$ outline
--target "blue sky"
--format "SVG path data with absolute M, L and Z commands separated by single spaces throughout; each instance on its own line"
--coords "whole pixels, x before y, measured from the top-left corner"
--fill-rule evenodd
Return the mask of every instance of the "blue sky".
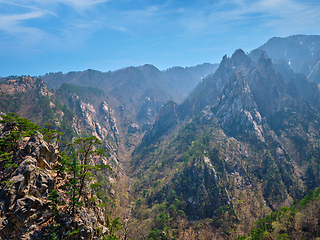
M 229 57 L 236 49 L 241 48 L 247 52 L 258 47 L 274 36 L 284 37 L 296 34 L 320 34 L 320 0 L 260 0 L 256 1 L 248 0 L 228 0 L 224 1 L 212 0 L 70 0 L 0 0 L 0 76 L 19 75 L 42 75 L 48 72 L 64 72 L 85 70 L 89 68 L 104 71 L 114 70 L 129 66 L 136 66 L 148 63 L 154 65 L 161 70 L 175 66 L 192 66 L 206 62 L 218 63 L 226 53 Z

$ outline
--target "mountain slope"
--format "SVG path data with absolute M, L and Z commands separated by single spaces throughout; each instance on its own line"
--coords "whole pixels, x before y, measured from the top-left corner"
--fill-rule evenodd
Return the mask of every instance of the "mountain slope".
M 305 79 L 301 80 L 301 75 L 294 75 L 296 79 L 288 79 L 279 72 L 275 71 L 271 60 L 262 54 L 256 64 L 241 50 L 237 50 L 230 58 L 224 57 L 216 73 L 203 80 L 183 103 L 179 105 L 173 102 L 166 103 L 160 111 L 152 128 L 145 135 L 141 143 L 133 152 L 131 173 L 136 176 L 134 197 L 138 200 L 134 210 L 137 221 L 150 221 L 149 230 L 155 232 L 164 230 L 165 226 L 176 230 L 181 217 L 191 221 L 212 218 L 211 229 L 218 228 L 224 231 L 225 237 L 233 231 L 246 232 L 249 226 L 261 216 L 269 212 L 291 204 L 295 198 L 301 198 L 307 189 L 312 189 L 318 184 L 320 179 L 316 172 L 319 167 L 318 158 L 320 150 L 316 144 L 318 140 L 320 119 L 318 109 L 312 106 L 320 103 L 316 92 L 314 100 L 305 99 L 307 88 L 298 89 L 297 85 L 314 86 Z M 163 225 L 157 225 L 156 218 L 140 218 L 142 209 L 149 209 L 150 216 L 161 216 L 158 214 L 167 214 L 173 218 L 173 222 L 167 222 Z M 163 211 L 155 206 L 165 205 L 167 210 Z M 301 81 L 306 81 L 304 85 Z M 223 218 L 224 222 L 219 221 Z
M 55 129 L 64 133 L 61 144 L 61 148 L 66 148 L 65 141 L 70 141 L 76 137 L 95 136 L 103 142 L 103 147 L 109 150 L 109 164 L 119 171 L 122 171 L 119 163 L 120 155 L 124 153 L 123 145 L 120 144 L 121 140 L 120 134 L 117 125 L 118 124 L 113 111 L 104 99 L 108 99 L 103 91 L 95 88 L 85 88 L 68 85 L 63 85 L 55 91 L 49 91 L 41 79 L 36 79 L 29 77 L 19 77 L 21 78 L 8 80 L 0 85 L 0 110 L 2 115 L 8 112 L 12 112 L 29 119 L 43 127 L 45 123 L 51 124 L 51 128 Z

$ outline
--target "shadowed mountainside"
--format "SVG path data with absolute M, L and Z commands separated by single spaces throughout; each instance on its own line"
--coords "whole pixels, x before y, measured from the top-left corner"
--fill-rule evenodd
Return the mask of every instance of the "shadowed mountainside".
M 222 230 L 221 235 L 237 237 L 231 233 L 246 233 L 252 223 L 271 211 L 278 210 L 284 206 L 290 206 L 294 199 L 302 198 L 308 189 L 313 189 L 319 184 L 320 180 L 317 170 L 320 166 L 318 161 L 320 150 L 318 145 L 320 116 L 318 108 L 319 102 L 319 91 L 313 91 L 315 85 L 300 74 L 294 74 L 294 79 L 289 79 L 274 69 L 272 61 L 262 53 L 256 64 L 242 50 L 238 50 L 229 58 L 225 56 L 215 74 L 205 78 L 181 105 L 170 101 L 161 108 L 154 125 L 145 135 L 141 143 L 133 152 L 131 173 L 135 176 L 135 190 L 133 194 L 137 200 L 134 210 L 137 221 L 150 221 L 149 218 L 141 218 L 142 209 L 149 209 L 151 217 L 162 211 L 154 206 L 164 205 L 166 210 L 161 213 L 173 216 L 174 220 L 160 226 L 155 219 L 149 226 L 152 231 L 162 231 L 165 226 L 172 228 L 179 225 L 181 217 L 193 222 L 208 218 L 212 219 L 210 226 Z M 314 94 L 312 100 L 304 98 L 307 88 Z M 298 88 L 302 80 L 304 87 Z

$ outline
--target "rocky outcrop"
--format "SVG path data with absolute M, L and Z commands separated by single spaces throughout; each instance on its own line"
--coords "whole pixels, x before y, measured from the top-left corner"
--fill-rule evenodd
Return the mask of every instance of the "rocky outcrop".
M 174 101 L 169 101 L 161 108 L 153 126 L 152 129 L 147 132 L 144 137 L 142 141 L 148 142 L 153 141 L 165 134 L 171 128 L 178 123 L 178 118 L 177 105 Z
M 116 139 L 118 142 L 119 132 L 117 125 L 117 121 L 114 115 L 114 112 L 108 104 L 105 101 L 101 103 L 101 106 L 103 114 L 104 114 L 105 126 L 109 126 L 110 127 L 110 131 L 109 131 L 115 140 Z
M 128 133 L 135 133 L 140 131 L 140 129 L 138 125 L 133 123 L 129 125 L 128 129 Z
M 214 74 L 209 76 L 202 81 L 193 91 L 190 95 L 182 104 L 178 106 L 179 110 L 179 117 L 183 119 L 191 117 L 193 115 L 198 113 L 204 109 L 207 105 L 212 105 L 215 100 L 217 96 L 228 80 L 233 74 L 240 72 L 246 76 L 256 65 L 254 61 L 245 54 L 243 50 L 239 49 L 234 52 L 231 58 L 226 55 L 223 58 L 218 68 Z
M 0 85 L 0 92 L 4 92 L 10 95 L 13 95 L 17 93 L 25 93 L 37 87 L 39 88 L 39 93 L 43 96 L 53 95 L 48 91 L 48 90 L 46 86 L 42 80 L 40 79 L 36 79 L 32 77 L 28 77 L 22 76 L 21 78 L 8 80 L 4 83 Z
M 57 150 L 57 145 L 49 144 L 43 140 L 43 136 L 40 134 L 37 134 L 33 135 L 29 138 L 25 138 L 24 141 L 27 141 L 25 147 L 19 150 L 19 154 L 24 157 L 30 156 L 37 160 L 37 161 L 39 165 L 42 169 L 47 169 L 52 170 L 54 166 L 54 165 L 58 160 L 60 158 L 58 148 Z
M 320 45 L 319 44 L 320 37 L 316 35 L 295 35 L 284 38 L 276 37 L 269 39 L 266 43 L 250 53 L 251 57 L 253 52 L 266 52 L 273 62 L 277 62 L 282 59 L 288 62 L 288 63 L 295 73 L 303 73 L 307 75 L 311 72 L 320 59 L 319 56 Z
M 237 73 L 231 77 L 222 90 L 213 107 L 213 111 L 218 118 L 223 128 L 229 135 L 237 137 L 240 136 L 244 137 L 248 137 L 253 133 L 256 137 L 256 138 L 263 142 L 265 141 L 263 134 L 263 120 L 259 112 L 256 104 L 253 99 L 252 95 L 245 76 L 240 73 Z
M 78 107 L 79 114 L 73 118 L 72 128 L 77 134 L 81 135 L 83 131 L 89 131 L 91 135 L 95 135 L 98 139 L 103 140 L 112 138 L 118 146 L 119 140 L 119 132 L 116 119 L 114 115 L 114 112 L 104 100 L 101 104 L 99 108 L 95 107 L 93 104 L 80 100 L 78 96 L 74 94 L 71 98 L 72 104 L 73 105 Z
M 14 162 L 19 165 L 10 175 L 6 174 L 2 175 L 2 184 L 0 192 L 0 239 L 50 239 L 50 236 L 55 236 L 59 239 L 82 239 L 91 240 L 95 239 L 102 234 L 107 234 L 109 230 L 104 227 L 105 223 L 104 214 L 99 208 L 94 208 L 92 204 L 87 200 L 91 197 L 89 192 L 84 195 L 84 206 L 78 209 L 75 219 L 65 210 L 66 204 L 69 200 L 65 187 L 69 178 L 68 174 L 62 173 L 54 170 L 59 164 L 60 157 L 57 147 L 44 141 L 41 134 L 37 133 L 28 138 L 24 138 L 14 155 Z M 58 192 L 60 205 L 57 206 L 61 213 L 59 219 L 55 218 L 53 213 L 50 208 L 51 201 L 49 197 L 54 188 Z M 67 233 L 69 233 L 79 229 L 79 233 L 71 235 Z M 102 230 L 98 232 L 98 227 Z
M 156 116 L 163 104 L 163 102 L 159 101 L 154 101 L 152 98 L 146 97 L 137 115 L 137 119 L 142 127 L 142 131 L 144 131 L 148 130 L 151 126 L 152 122 L 153 123 Z

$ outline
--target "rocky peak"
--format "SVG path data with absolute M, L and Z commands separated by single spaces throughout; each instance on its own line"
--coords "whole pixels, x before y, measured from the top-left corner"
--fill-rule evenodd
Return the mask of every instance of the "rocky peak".
M 100 104 L 98 108 L 92 104 L 81 100 L 79 98 L 77 95 L 72 95 L 72 100 L 77 106 L 78 104 L 80 111 L 81 109 L 81 114 L 73 119 L 73 123 L 72 127 L 76 133 L 80 134 L 83 129 L 90 130 L 91 134 L 95 136 L 101 140 L 106 140 L 108 135 L 113 138 L 118 145 L 118 139 L 119 131 L 118 131 L 116 118 L 114 116 L 114 112 L 108 104 L 104 101 Z
M 184 119 L 203 110 L 207 105 L 212 105 L 220 91 L 231 76 L 236 73 L 240 73 L 243 75 L 248 75 L 256 65 L 254 61 L 245 54 L 243 50 L 239 49 L 234 52 L 231 58 L 228 58 L 227 55 L 224 56 L 217 70 L 213 75 L 209 76 L 203 80 L 201 84 L 199 84 L 189 98 L 184 101 L 179 107 L 180 118 Z
M 261 76 L 262 77 L 266 79 L 271 79 L 275 75 L 275 71 L 274 71 L 272 62 L 270 58 L 266 58 L 264 54 L 265 53 L 262 53 L 258 61 L 257 65 L 257 69 Z
M 229 79 L 221 91 L 213 107 L 213 112 L 219 117 L 219 121 L 222 125 L 223 128 L 229 135 L 237 137 L 241 135 L 245 134 L 246 137 L 251 134 L 255 134 L 256 138 L 263 142 L 265 141 L 263 135 L 263 120 L 258 110 L 256 103 L 255 103 L 248 84 L 244 75 L 240 73 L 236 73 Z
M 255 66 L 255 64 L 252 59 L 247 56 L 245 52 L 241 49 L 237 49 L 233 54 L 231 58 L 233 63 L 233 67 L 236 68 L 241 68 L 240 71 L 244 71 L 242 72 L 244 73 L 248 71 L 253 67 Z
M 232 61 L 230 60 L 231 59 L 226 56 L 228 55 L 224 55 L 221 62 L 219 66 L 219 68 L 224 68 L 228 69 L 232 67 Z

